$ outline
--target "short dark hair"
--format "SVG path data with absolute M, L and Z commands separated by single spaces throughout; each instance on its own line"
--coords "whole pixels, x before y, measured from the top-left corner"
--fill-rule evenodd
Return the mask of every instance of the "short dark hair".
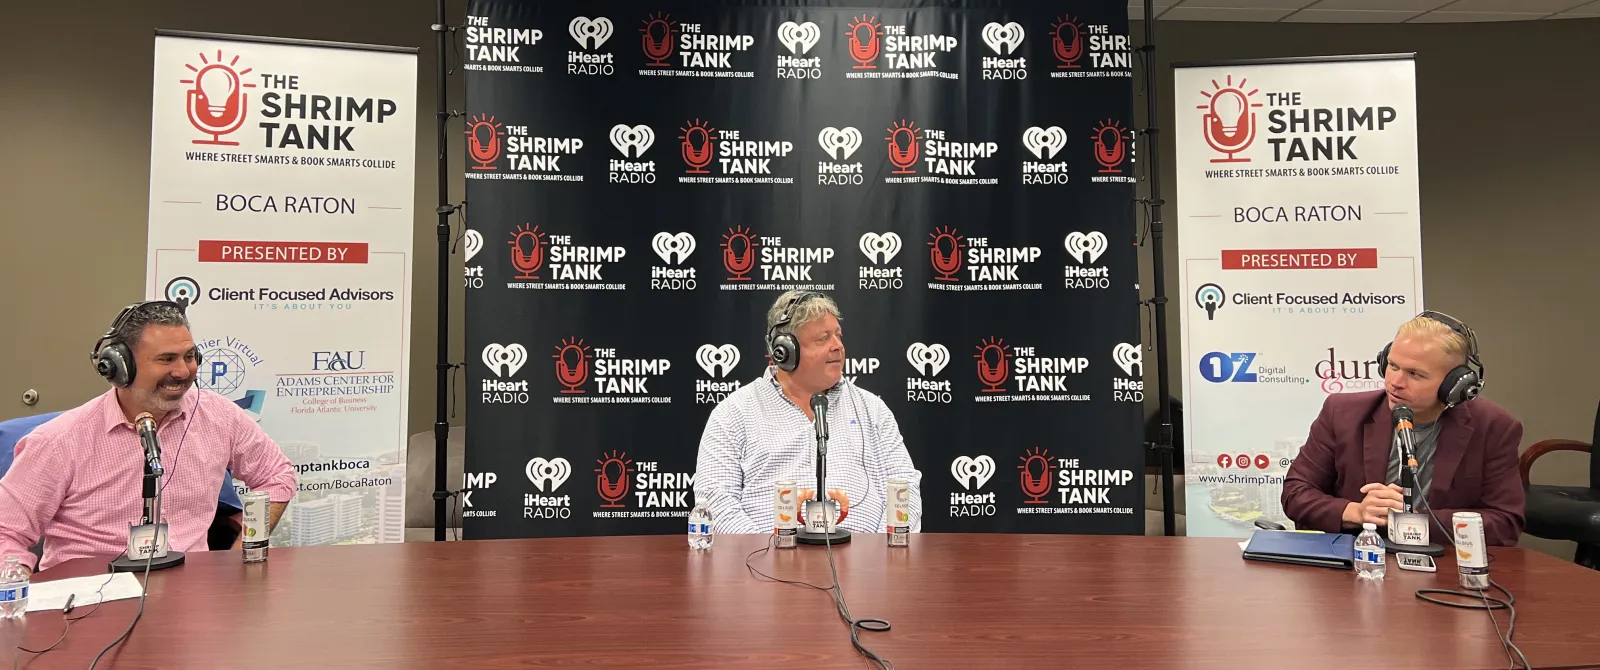
M 180 326 L 187 328 L 190 324 L 183 309 L 167 303 L 152 303 L 133 310 L 113 334 L 115 340 L 126 345 L 130 350 L 136 346 L 148 325 Z

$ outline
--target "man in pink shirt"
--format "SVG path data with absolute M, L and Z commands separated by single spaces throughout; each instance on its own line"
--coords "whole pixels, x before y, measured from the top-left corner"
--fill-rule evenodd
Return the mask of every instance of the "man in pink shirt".
M 275 527 L 297 487 L 296 471 L 285 455 L 244 410 L 215 392 L 194 388 L 199 358 L 182 305 L 162 301 L 137 304 L 125 309 L 95 348 L 96 369 L 114 386 L 108 392 L 45 423 L 17 443 L 13 465 L 0 481 L 0 559 L 18 555 L 26 566 L 34 563 L 29 547 L 43 537 L 44 551 L 38 569 L 47 569 L 66 560 L 83 557 L 113 558 L 126 551 L 130 524 L 141 522 L 144 452 L 133 420 L 148 411 L 156 422 L 165 473 L 161 480 L 162 520 L 169 524 L 169 548 L 181 552 L 207 551 L 207 533 L 216 513 L 217 493 L 227 470 L 254 490 L 270 494 L 270 524 Z

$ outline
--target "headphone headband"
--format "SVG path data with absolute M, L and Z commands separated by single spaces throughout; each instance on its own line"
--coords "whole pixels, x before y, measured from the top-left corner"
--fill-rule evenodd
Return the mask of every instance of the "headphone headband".
M 181 312 L 186 310 L 178 303 L 168 300 L 151 300 L 134 303 L 124 307 L 113 321 L 106 333 L 97 340 L 91 353 L 91 359 L 97 358 L 102 348 L 108 344 L 128 344 L 121 341 L 115 334 L 135 312 L 141 311 L 153 305 L 164 305 L 173 307 Z

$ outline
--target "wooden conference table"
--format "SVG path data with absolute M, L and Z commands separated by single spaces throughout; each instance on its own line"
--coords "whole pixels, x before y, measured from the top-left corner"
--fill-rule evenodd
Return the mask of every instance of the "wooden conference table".
M 244 565 L 237 552 L 195 553 L 181 567 L 151 574 L 146 610 L 130 638 L 105 659 L 122 668 L 410 668 L 623 667 L 672 668 L 869 667 L 855 652 L 828 593 L 756 579 L 745 568 L 746 555 L 766 543 L 766 536 L 719 536 L 709 553 L 691 554 L 682 535 L 511 540 L 273 549 L 267 563 Z M 1443 559 L 1436 574 L 1399 571 L 1392 562 L 1384 583 L 1358 583 L 1352 572 L 1244 561 L 1235 540 L 1104 536 L 930 534 L 914 536 L 910 549 L 888 549 L 882 535 L 860 536 L 834 553 L 851 614 L 891 620 L 892 631 L 862 633 L 863 642 L 899 668 L 1450 668 L 1499 668 L 1508 663 L 1485 612 L 1432 605 L 1413 597 L 1415 588 L 1457 588 L 1453 558 Z M 1495 549 L 1491 575 L 1518 597 L 1516 640 L 1536 668 L 1600 667 L 1600 574 L 1529 550 Z M 137 599 L 112 602 L 73 626 L 61 648 L 22 666 L 82 668 L 129 624 Z M 755 556 L 751 564 L 773 576 L 828 585 L 830 570 L 822 547 L 802 547 Z M 15 645 L 46 646 L 62 633 L 59 612 L 29 614 L 25 626 L 0 621 L 1 667 L 10 667 Z M 103 573 L 104 562 L 78 559 L 39 574 L 38 580 Z

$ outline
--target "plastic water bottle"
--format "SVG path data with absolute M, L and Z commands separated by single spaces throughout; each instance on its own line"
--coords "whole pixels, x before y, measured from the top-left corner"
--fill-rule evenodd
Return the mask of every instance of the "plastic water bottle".
M 29 593 L 29 576 L 16 556 L 6 557 L 4 565 L 0 567 L 0 619 L 20 618 L 25 615 Z
M 710 549 L 713 542 L 713 537 L 711 529 L 712 518 L 707 506 L 697 503 L 696 507 L 690 512 L 688 519 L 688 543 L 690 548 L 697 550 Z
M 1386 552 L 1383 539 L 1376 531 L 1376 526 L 1372 523 L 1363 523 L 1363 530 L 1356 539 L 1354 545 L 1354 561 L 1358 579 L 1383 580 L 1386 570 Z

